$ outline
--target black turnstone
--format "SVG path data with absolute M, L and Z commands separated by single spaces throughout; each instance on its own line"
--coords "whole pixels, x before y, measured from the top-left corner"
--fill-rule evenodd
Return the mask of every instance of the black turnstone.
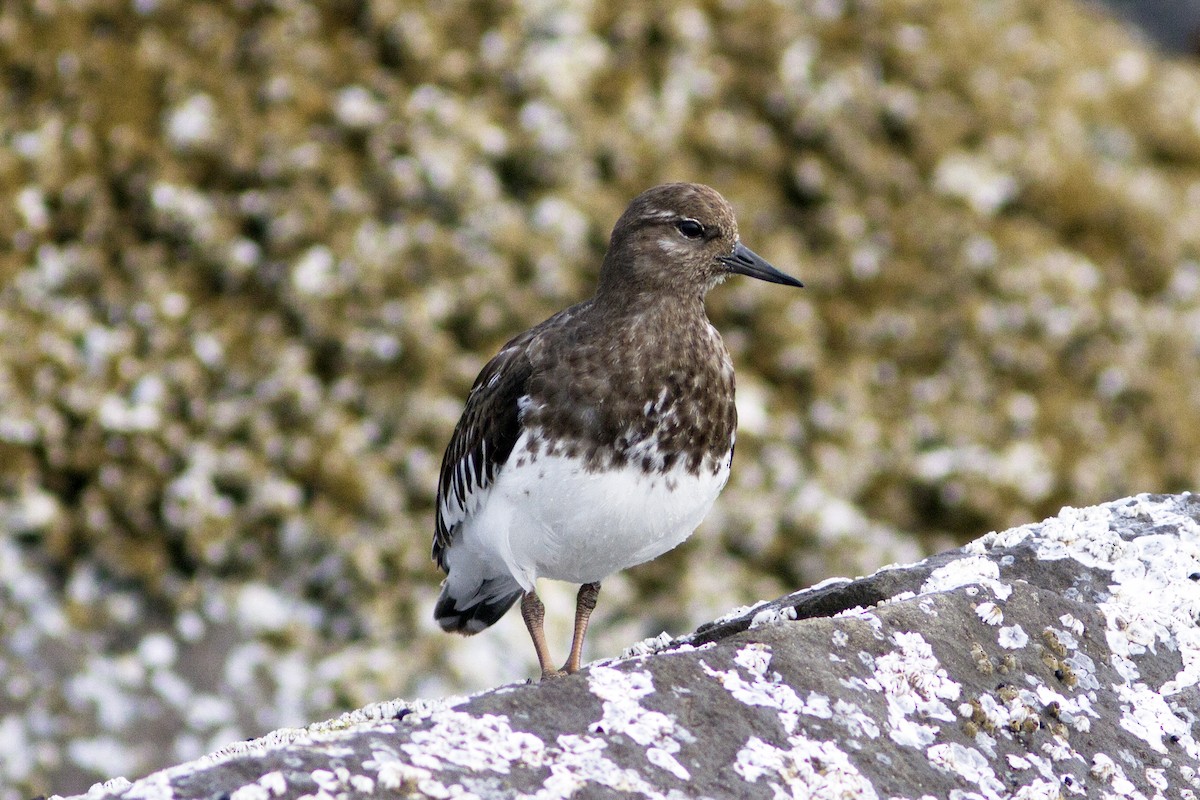
M 433 558 L 447 574 L 434 613 L 442 629 L 472 635 L 495 623 L 518 599 L 545 677 L 578 671 L 586 626 L 605 576 L 655 558 L 683 542 L 701 522 L 728 479 L 735 438 L 734 370 L 722 340 L 707 318 L 703 303 L 706 293 L 732 272 L 789 286 L 803 286 L 741 244 L 732 208 L 718 192 L 704 185 L 679 183 L 654 187 L 635 198 L 615 225 L 594 296 L 553 316 L 509 341 L 478 375 L 444 456 L 438 490 Z M 540 577 L 580 584 L 571 653 L 561 672 L 553 669 L 543 630 L 544 609 L 534 586 Z

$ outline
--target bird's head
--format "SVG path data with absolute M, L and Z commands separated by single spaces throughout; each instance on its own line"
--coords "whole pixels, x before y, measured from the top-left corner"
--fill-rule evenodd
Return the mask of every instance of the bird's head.
M 688 183 L 672 183 L 653 187 L 634 198 L 615 226 L 600 277 L 600 290 L 633 294 L 649 291 L 675 296 L 701 296 L 730 274 L 740 274 L 779 284 L 802 287 L 801 282 L 781 272 L 740 242 L 736 219 L 731 206 L 717 191 L 705 185 Z

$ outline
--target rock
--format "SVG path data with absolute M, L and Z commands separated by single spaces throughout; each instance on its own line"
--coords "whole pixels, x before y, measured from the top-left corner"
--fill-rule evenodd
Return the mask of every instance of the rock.
M 441 575 L 428 558 L 438 461 L 478 369 L 509 337 L 591 292 L 608 230 L 632 195 L 661 180 L 694 179 L 717 186 L 737 208 L 744 240 L 809 286 L 789 295 L 731 282 L 710 295 L 709 313 L 734 354 L 742 424 L 731 480 L 700 532 L 671 554 L 608 580 L 587 641 L 591 659 L 664 629 L 677 634 L 740 604 L 956 546 L 977 536 L 1132 493 L 1200 487 L 1200 369 L 1200 70 L 1195 62 L 1165 57 L 1111 16 L 1074 0 L 663 3 L 403 2 L 37 0 L 0 3 L 0 213 L 0 800 L 80 791 L 109 774 L 143 775 L 238 741 L 387 698 L 468 694 L 531 675 L 532 648 L 516 615 L 473 640 L 436 634 L 430 613 Z M 548 600 L 548 633 L 560 649 L 571 634 L 572 588 Z
M 276 798 L 363 796 L 378 791 L 412 797 L 567 797 L 571 796 L 892 798 L 897 797 L 1022 798 L 1118 797 L 1195 798 L 1200 790 L 1200 495 L 1142 495 L 1084 509 L 1064 508 L 1056 518 L 987 535 L 965 546 L 908 566 L 888 567 L 865 579 L 832 581 L 739 611 L 678 639 L 650 640 L 617 659 L 593 663 L 576 676 L 429 703 L 387 701 L 303 730 L 283 730 L 131 783 L 121 778 L 92 788 L 86 798 Z

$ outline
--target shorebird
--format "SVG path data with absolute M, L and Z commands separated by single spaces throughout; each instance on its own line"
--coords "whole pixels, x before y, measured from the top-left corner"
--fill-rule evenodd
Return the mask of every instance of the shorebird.
M 578 671 L 586 629 L 605 576 L 652 559 L 681 544 L 699 525 L 728 479 L 735 440 L 734 372 L 731 359 L 702 305 L 708 291 L 732 273 L 799 288 L 801 282 L 779 271 L 741 243 L 733 210 L 716 190 L 700 184 L 672 183 L 651 188 L 634 199 L 615 225 L 593 297 L 560 312 L 509 341 L 478 375 L 445 453 L 438 488 L 433 558 L 447 574 L 434 612 L 443 630 L 472 635 L 494 624 L 518 599 L 544 678 Z M 543 629 L 544 607 L 535 590 L 539 577 L 580 584 L 570 655 L 561 670 L 554 669 Z

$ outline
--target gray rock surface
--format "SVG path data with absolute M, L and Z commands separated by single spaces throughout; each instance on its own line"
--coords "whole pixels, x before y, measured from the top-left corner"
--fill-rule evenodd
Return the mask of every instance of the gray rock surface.
M 373 795 L 428 797 L 561 797 L 1074 798 L 1196 798 L 1200 792 L 1200 496 L 1144 495 L 1084 509 L 1064 508 L 1056 518 L 986 536 L 960 549 L 854 581 L 836 580 L 734 613 L 680 639 L 649 640 L 615 660 L 596 662 L 576 676 L 431 703 L 384 702 L 303 730 L 283 730 L 131 783 L 121 778 L 92 788 L 87 798 L 329 798 Z
M 591 293 L 610 227 L 632 195 L 662 180 L 698 180 L 719 188 L 737 208 L 744 240 L 809 287 L 790 294 L 732 281 L 711 294 L 708 310 L 734 356 L 741 426 L 731 480 L 699 533 L 670 554 L 607 580 L 584 655 L 608 656 L 658 631 L 685 632 L 737 605 L 946 550 L 980 535 L 1137 492 L 1200 488 L 1200 369 L 1200 65 L 1154 50 L 1113 17 L 1077 0 L 756 2 L 299 0 L 18 0 L 0 5 L 0 800 L 82 791 L 107 775 L 143 775 L 223 746 L 389 697 L 431 698 L 479 691 L 531 675 L 532 647 L 516 614 L 472 640 L 438 634 L 430 617 L 440 575 L 428 556 L 438 463 L 477 371 L 511 336 Z M 562 653 L 572 628 L 573 588 L 547 586 L 548 635 Z

